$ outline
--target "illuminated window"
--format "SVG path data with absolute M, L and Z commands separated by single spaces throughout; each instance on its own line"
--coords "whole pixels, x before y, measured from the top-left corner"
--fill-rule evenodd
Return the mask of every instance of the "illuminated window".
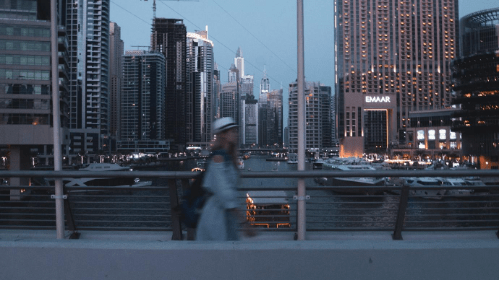
M 417 133 L 417 140 L 424 140 L 425 138 L 425 134 L 424 130 L 418 130 Z
M 428 133 L 428 139 L 431 140 L 435 140 L 435 130 L 429 130 Z M 424 139 L 424 136 L 423 137 Z
M 457 136 L 456 133 L 451 131 L 450 134 L 450 139 L 452 140 L 456 140 Z
M 440 129 L 439 132 L 439 139 L 441 140 L 445 140 L 446 138 L 446 130 L 444 129 Z

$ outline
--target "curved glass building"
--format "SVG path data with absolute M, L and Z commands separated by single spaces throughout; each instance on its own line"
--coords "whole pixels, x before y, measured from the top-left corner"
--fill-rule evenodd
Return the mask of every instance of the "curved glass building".
M 455 95 L 454 104 L 460 105 L 461 110 L 454 114 L 453 130 L 461 132 L 463 140 L 463 154 L 478 157 L 480 168 L 485 169 L 497 169 L 499 164 L 499 33 L 499 8 L 476 12 L 461 18 L 460 27 L 461 32 L 460 41 L 460 57 L 452 62 Z

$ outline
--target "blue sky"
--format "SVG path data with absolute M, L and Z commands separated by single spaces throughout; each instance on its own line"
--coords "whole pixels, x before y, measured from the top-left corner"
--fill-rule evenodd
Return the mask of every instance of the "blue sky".
M 279 89 L 282 85 L 287 102 L 288 85 L 296 79 L 297 57 L 296 45 L 297 39 L 296 30 L 296 0 L 157 0 L 156 17 L 184 19 L 187 31 L 191 32 L 208 27 L 210 39 L 214 41 L 215 49 L 215 59 L 222 73 L 226 73 L 234 59 L 237 48 L 241 47 L 246 66 L 244 72 L 255 76 L 255 93 L 257 98 L 264 67 L 266 68 L 272 89 Z M 307 81 L 318 81 L 334 88 L 334 0 L 304 0 L 305 44 L 305 75 Z M 146 46 L 150 44 L 150 33 L 153 14 L 152 7 L 152 0 L 111 0 L 111 20 L 117 23 L 122 29 L 122 38 L 125 44 L 125 50 L 138 49 L 131 46 Z M 460 17 L 480 10 L 499 7 L 499 0 L 459 0 Z M 227 82 L 227 75 L 222 75 L 222 82 Z M 284 113 L 287 121 L 287 107 Z

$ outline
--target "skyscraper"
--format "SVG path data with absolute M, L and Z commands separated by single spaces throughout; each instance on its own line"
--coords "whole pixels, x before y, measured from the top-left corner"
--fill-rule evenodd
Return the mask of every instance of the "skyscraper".
M 187 114 L 186 125 L 188 140 L 190 142 L 208 142 L 212 139 L 211 124 L 214 119 L 213 108 L 215 101 L 213 84 L 214 76 L 214 65 L 213 42 L 209 40 L 207 31 L 199 31 L 195 33 L 187 33 L 187 60 L 186 64 L 187 80 L 187 87 L 186 104 Z
M 499 163 L 499 115 L 498 111 L 499 103 L 497 97 L 499 93 L 499 7 L 474 13 L 466 16 L 461 19 L 460 53 L 459 58 L 453 61 L 456 98 L 453 103 L 460 105 L 460 109 L 454 116 L 453 129 L 462 133 L 464 154 L 475 156 L 479 159 L 479 165 L 481 169 L 499 169 Z
M 386 151 L 390 144 L 406 145 L 405 129 L 410 125 L 409 112 L 425 110 L 436 110 L 451 106 L 451 78 L 450 61 L 455 58 L 458 46 L 456 40 L 458 33 L 458 0 L 368 0 L 346 1 L 335 0 L 335 58 L 336 64 L 335 91 L 337 111 L 338 132 L 341 156 L 360 156 L 365 152 L 377 150 Z
M 166 58 L 166 117 L 165 128 L 166 138 L 174 140 L 174 149 L 183 150 L 187 141 L 186 122 L 186 53 L 186 27 L 181 19 L 154 18 L 151 37 L 151 47 L 152 51 L 161 52 Z
M 46 165 L 53 161 L 53 151 L 54 137 L 51 80 L 51 49 L 51 23 L 50 6 L 48 1 L 36 0 L 24 1 L 13 0 L 0 2 L 0 34 L 0 147 L 9 151 L 9 170 L 26 170 L 32 167 L 30 159 L 34 152 Z M 68 130 L 67 85 L 68 77 L 66 65 L 67 61 L 67 43 L 65 30 L 61 26 L 61 22 L 58 22 L 57 43 L 58 58 L 56 58 L 58 70 L 59 83 L 55 85 L 59 93 L 60 117 L 61 130 L 60 130 L 62 153 L 66 154 L 69 147 L 68 136 Z M 10 178 L 10 185 L 29 185 L 28 178 Z M 11 195 L 20 196 L 21 190 L 11 190 Z M 60 6 L 62 1 L 58 1 Z
M 110 50 L 109 54 L 110 62 L 110 68 L 109 72 L 110 82 L 110 134 L 113 139 L 119 136 L 119 122 L 121 114 L 120 113 L 120 99 L 122 76 L 122 57 L 124 53 L 124 43 L 121 39 L 121 29 L 117 23 L 111 22 L 110 25 Z
M 148 140 L 164 140 L 165 136 L 164 127 L 161 125 L 165 123 L 165 82 L 166 78 L 165 73 L 165 59 L 163 54 L 156 52 L 147 52 L 140 50 L 134 51 L 127 51 L 123 57 L 123 82 L 121 93 L 121 120 L 120 140 L 125 141 Z
M 97 153 L 100 149 L 107 150 L 109 143 L 110 110 L 109 79 L 109 31 L 110 27 L 109 16 L 110 8 L 109 0 L 77 0 L 66 2 L 66 28 L 68 35 L 69 61 L 70 123 L 71 145 L 71 153 L 75 154 L 80 152 Z
M 318 82 L 305 82 L 305 87 L 304 91 L 305 99 L 305 114 L 306 118 L 305 141 L 305 149 L 308 151 L 319 151 L 324 148 L 331 147 L 331 102 L 331 87 L 322 85 Z M 298 89 L 297 82 L 289 84 L 289 151 L 297 153 L 298 148 Z

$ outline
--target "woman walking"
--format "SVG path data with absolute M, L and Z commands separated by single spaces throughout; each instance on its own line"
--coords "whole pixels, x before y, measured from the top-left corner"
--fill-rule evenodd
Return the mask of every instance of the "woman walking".
M 208 164 L 202 185 L 203 187 L 210 195 L 204 206 L 198 223 L 196 235 L 196 240 L 217 240 L 222 241 L 226 240 L 233 241 L 239 239 L 238 227 L 240 223 L 244 222 L 242 211 L 237 208 L 239 204 L 237 200 L 237 187 L 239 183 L 239 176 L 237 165 L 238 127 L 232 118 L 228 117 L 216 119 L 213 125 L 213 133 L 217 136 L 212 151 L 212 157 Z M 247 235 L 253 235 L 250 231 Z

